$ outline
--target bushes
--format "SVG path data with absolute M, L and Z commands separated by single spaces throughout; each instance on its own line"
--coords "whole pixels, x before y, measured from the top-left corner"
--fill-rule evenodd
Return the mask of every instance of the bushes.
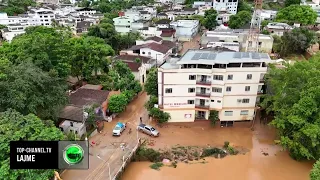
M 171 119 L 171 118 L 170 114 L 162 111 L 158 108 L 153 107 L 153 109 L 152 107 L 149 111 L 149 115 L 152 117 L 157 119 L 158 123 L 162 123 L 169 122 L 167 121 Z
M 151 165 L 150 164 L 150 168 L 157 170 L 160 170 L 160 166 L 161 168 L 164 164 L 160 162 L 157 162 L 155 163 Z
M 214 126 L 215 125 L 217 120 L 219 120 L 219 112 L 214 110 L 212 110 L 211 112 L 210 110 L 209 119 L 211 123 L 211 126 Z
M 203 152 L 201 156 L 201 157 L 216 156 L 219 154 L 223 157 L 227 155 L 222 149 L 216 148 L 205 148 L 204 150 L 203 148 Z
M 116 113 L 120 113 L 124 111 L 127 104 L 127 100 L 128 102 L 126 95 L 124 93 L 120 94 L 111 96 L 108 102 L 108 108 L 111 112 Z
M 158 104 L 158 97 L 151 95 L 149 101 L 146 102 L 145 107 L 149 112 L 152 108 L 154 108 L 154 105 L 157 104 Z
M 161 156 L 160 152 L 154 150 L 154 149 L 143 147 L 145 146 L 140 146 L 142 147 L 139 147 L 136 153 L 136 155 L 134 159 L 134 160 L 139 161 L 145 161 L 147 160 L 153 162 L 159 162 L 161 160 L 160 157 Z

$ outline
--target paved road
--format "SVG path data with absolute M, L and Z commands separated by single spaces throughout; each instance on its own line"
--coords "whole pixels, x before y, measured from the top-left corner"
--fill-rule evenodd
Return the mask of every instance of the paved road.
M 111 176 L 113 177 L 114 175 L 119 169 L 121 167 L 123 156 L 128 156 L 133 148 L 137 142 L 137 136 L 136 127 L 139 123 L 139 117 L 143 117 L 144 122 L 148 121 L 148 115 L 144 105 L 148 98 L 145 92 L 141 94 L 127 106 L 126 110 L 110 123 L 106 122 L 102 133 L 98 134 L 88 140 L 91 142 L 93 141 L 99 144 L 93 147 L 90 147 L 89 168 L 88 170 L 66 170 L 61 174 L 61 178 L 65 180 L 90 180 L 109 179 L 108 163 L 110 164 Z M 112 137 L 112 130 L 115 124 L 120 121 L 121 122 L 128 122 L 128 127 L 120 137 Z M 119 147 L 123 142 L 127 147 L 123 150 Z M 98 154 L 103 160 L 96 158 Z M 128 132 L 131 127 L 132 131 L 130 134 Z

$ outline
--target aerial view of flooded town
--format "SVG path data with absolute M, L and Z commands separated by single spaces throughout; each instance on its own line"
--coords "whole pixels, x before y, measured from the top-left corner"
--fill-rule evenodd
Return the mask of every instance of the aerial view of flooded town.
M 320 2 L 316 0 L 277 0 L 271 1 L 253 0 L 68 0 L 0 0 L 0 180 L 187 180 L 320 180 L 320 40 Z

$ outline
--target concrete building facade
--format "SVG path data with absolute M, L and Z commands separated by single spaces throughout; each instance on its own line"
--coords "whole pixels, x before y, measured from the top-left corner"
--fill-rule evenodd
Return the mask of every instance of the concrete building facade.
M 264 77 L 267 71 L 267 64 L 272 61 L 267 53 L 225 52 L 217 52 L 205 50 L 189 50 L 176 62 L 168 62 L 162 65 L 158 70 L 158 90 L 159 108 L 165 112 L 170 113 L 171 117 L 170 122 L 192 122 L 196 120 L 208 120 L 211 109 L 219 112 L 219 118 L 221 122 L 229 122 L 249 120 L 254 120 L 257 104 L 260 99 L 259 95 L 263 93 Z

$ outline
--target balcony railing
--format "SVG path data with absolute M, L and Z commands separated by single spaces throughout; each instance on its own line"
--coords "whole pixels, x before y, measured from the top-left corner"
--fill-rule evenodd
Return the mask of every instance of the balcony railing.
M 209 109 L 210 106 L 209 105 L 195 104 L 195 108 L 202 109 Z
M 210 93 L 206 93 L 198 92 L 197 91 L 196 96 L 205 97 L 210 97 Z
M 204 117 L 206 116 L 200 116 L 196 115 L 195 118 L 195 120 L 208 120 Z
M 208 81 L 198 80 L 197 79 L 196 84 L 201 85 L 211 85 L 211 81 Z
M 263 90 L 258 90 L 257 93 L 259 95 L 263 94 Z

